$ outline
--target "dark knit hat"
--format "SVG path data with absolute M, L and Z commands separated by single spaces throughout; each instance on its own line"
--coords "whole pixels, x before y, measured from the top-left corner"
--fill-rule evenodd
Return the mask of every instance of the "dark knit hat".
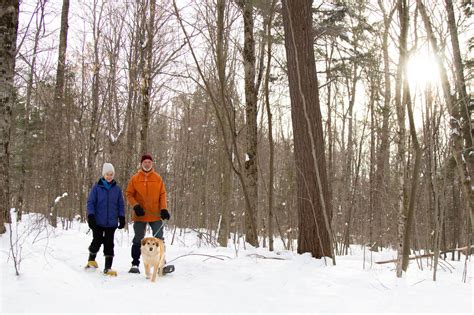
M 143 155 L 142 155 L 141 159 L 141 163 L 145 160 L 149 160 L 153 161 L 152 156 L 149 154 L 145 154 Z

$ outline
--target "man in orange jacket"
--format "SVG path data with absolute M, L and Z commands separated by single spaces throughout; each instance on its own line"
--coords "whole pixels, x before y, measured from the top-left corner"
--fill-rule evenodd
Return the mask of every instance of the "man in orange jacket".
M 140 273 L 139 269 L 140 257 L 140 251 L 141 241 L 145 235 L 147 224 L 151 226 L 154 237 L 163 238 L 163 220 L 170 220 L 170 215 L 167 209 L 167 202 L 165 186 L 161 177 L 153 168 L 153 160 L 151 154 L 146 154 L 141 157 L 141 168 L 130 180 L 126 192 L 126 197 L 129 204 L 133 207 L 132 216 L 134 235 L 131 251 L 132 261 L 132 266 L 129 273 Z

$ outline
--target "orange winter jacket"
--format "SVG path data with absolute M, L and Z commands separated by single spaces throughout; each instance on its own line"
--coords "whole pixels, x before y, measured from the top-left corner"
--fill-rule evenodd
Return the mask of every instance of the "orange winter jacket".
M 130 180 L 126 192 L 127 202 L 133 207 L 138 204 L 144 209 L 145 215 L 140 217 L 135 215 L 135 211 L 132 210 L 132 221 L 151 222 L 161 220 L 160 215 L 160 211 L 167 208 L 166 191 L 163 181 L 160 175 L 153 170 L 147 173 L 140 169 Z

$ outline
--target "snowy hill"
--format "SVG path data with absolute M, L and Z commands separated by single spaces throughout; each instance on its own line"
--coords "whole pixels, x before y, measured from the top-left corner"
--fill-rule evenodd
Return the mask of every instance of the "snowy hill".
M 118 273 L 117 277 L 104 276 L 101 272 L 103 265 L 103 255 L 100 251 L 97 258 L 100 269 L 94 272 L 84 271 L 88 253 L 88 247 L 92 239 L 87 224 L 74 223 L 68 230 L 54 229 L 38 219 L 37 215 L 27 215 L 20 225 L 12 227 L 13 238 L 18 240 L 16 254 L 20 259 L 20 276 L 16 276 L 13 262 L 10 252 L 10 237 L 9 232 L 0 237 L 1 295 L 0 313 L 182 313 L 186 312 L 201 313 L 309 313 L 473 313 L 472 264 L 468 266 L 468 283 L 461 282 L 465 262 L 447 261 L 438 272 L 438 281 L 432 282 L 432 272 L 424 260 L 423 271 L 413 261 L 403 280 L 396 278 L 393 264 L 370 264 L 370 252 L 365 252 L 359 247 L 353 247 L 351 255 L 336 258 L 337 266 L 331 266 L 329 261 L 312 259 L 309 255 L 301 255 L 288 251 L 269 252 L 265 249 L 237 248 L 232 244 L 227 248 L 213 247 L 202 243 L 195 232 L 177 231 L 173 245 L 170 244 L 172 237 L 171 230 L 164 231 L 167 242 L 167 261 L 176 265 L 176 271 L 152 283 L 145 279 L 142 266 L 140 275 L 127 273 L 130 266 L 130 246 L 133 234 L 123 230 L 116 231 L 114 268 Z M 372 262 L 394 258 L 397 254 L 391 250 L 379 253 L 372 253 Z

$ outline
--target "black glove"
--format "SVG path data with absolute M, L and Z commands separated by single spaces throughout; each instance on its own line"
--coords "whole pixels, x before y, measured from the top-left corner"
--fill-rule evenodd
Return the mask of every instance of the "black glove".
M 170 215 L 167 209 L 162 209 L 160 213 L 160 216 L 162 220 L 168 220 L 170 219 Z
M 125 217 L 123 216 L 119 216 L 119 222 L 118 229 L 123 229 L 125 225 Z
M 87 219 L 88 225 L 91 230 L 94 230 L 96 226 L 95 215 L 93 214 L 89 214 Z
M 133 209 L 134 209 L 136 215 L 139 216 L 144 216 L 145 214 L 145 212 L 143 208 L 138 204 L 136 205 L 135 205 Z

